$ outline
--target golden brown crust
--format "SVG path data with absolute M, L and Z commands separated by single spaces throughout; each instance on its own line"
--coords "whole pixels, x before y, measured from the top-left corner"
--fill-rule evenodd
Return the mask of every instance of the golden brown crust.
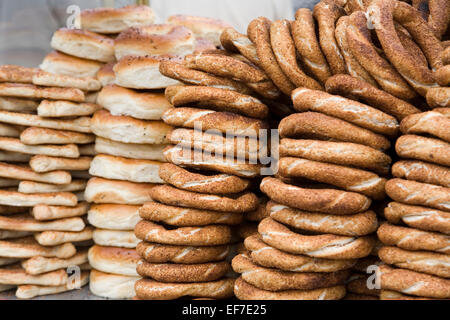
M 450 59 L 448 62 L 448 65 L 446 65 L 436 70 L 435 74 L 434 75 L 439 85 L 444 86 L 450 86 Z M 450 49 L 445 50 L 450 52 Z
M 437 164 L 439 165 L 450 166 L 450 144 L 438 139 L 423 137 L 415 135 L 404 135 L 397 140 L 395 148 L 398 156 L 405 158 L 421 160 Z
M 428 104 L 431 108 L 449 108 L 450 106 L 450 87 L 439 87 L 435 88 L 431 88 L 427 91 L 426 95 L 426 99 Z
M 393 165 L 392 170 L 392 174 L 394 177 L 406 179 L 424 183 L 437 185 L 445 187 L 450 188 L 450 170 L 446 167 L 419 161 L 399 161 Z
M 36 68 L 28 68 L 15 65 L 2 65 L 0 68 L 0 82 L 19 83 L 29 84 L 33 82 L 32 81 L 34 75 L 40 71 Z
M 429 134 L 444 140 L 445 141 L 450 142 L 450 118 L 443 114 L 438 112 L 430 111 L 422 113 L 411 115 L 404 119 L 401 123 L 400 128 L 403 134 Z
M 74 88 L 43 87 L 30 84 L 10 83 L 0 83 L 0 96 L 18 97 L 22 98 L 39 99 L 66 100 L 78 102 L 82 102 L 85 101 L 85 94 L 80 89 Z
M 231 52 L 239 53 L 241 54 L 255 65 L 259 65 L 260 61 L 257 54 L 256 47 L 250 40 L 247 35 L 239 33 L 235 29 L 231 28 L 226 28 L 222 33 L 220 39 L 222 46 L 227 50 Z

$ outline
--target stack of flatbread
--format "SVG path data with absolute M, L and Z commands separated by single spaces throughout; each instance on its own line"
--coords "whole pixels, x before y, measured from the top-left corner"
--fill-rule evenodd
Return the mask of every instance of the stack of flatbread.
M 92 241 L 93 227 L 87 227 L 85 220 L 89 205 L 83 199 L 88 177 L 87 173 L 92 159 L 94 137 L 90 130 L 91 115 L 101 108 L 97 105 L 86 101 L 91 93 L 101 90 L 101 84 L 97 79 L 90 77 L 79 78 L 51 73 L 41 70 L 8 65 L 0 67 L 0 241 L 0 289 L 5 290 L 17 286 L 16 294 L 20 299 L 68 291 L 88 283 L 87 245 Z

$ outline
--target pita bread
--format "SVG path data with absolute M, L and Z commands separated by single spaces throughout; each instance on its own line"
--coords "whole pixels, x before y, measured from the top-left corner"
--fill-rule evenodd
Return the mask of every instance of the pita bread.
M 48 286 L 26 285 L 21 285 L 17 287 L 16 293 L 16 297 L 20 299 L 30 299 L 34 298 L 38 296 L 51 295 L 70 291 L 74 290 L 79 289 L 84 286 L 89 282 L 89 272 L 85 271 L 87 272 L 82 272 L 80 278 L 71 282 L 69 277 L 67 284 L 59 286 Z
M 67 243 L 59 246 L 51 247 L 46 247 L 39 245 L 33 237 L 27 237 L 25 238 L 17 239 L 5 241 L 0 241 L 0 256 L 7 258 L 31 258 L 35 256 L 67 258 L 71 257 L 76 254 L 76 249 L 71 243 Z
M 40 65 L 40 69 L 48 72 L 58 74 L 71 76 L 78 77 L 95 77 L 97 73 L 103 64 L 99 62 L 67 55 L 61 52 L 53 51 L 46 56 Z
M 84 220 L 78 217 L 61 219 L 45 222 L 38 221 L 34 219 L 28 214 L 22 214 L 9 217 L 0 216 L 0 229 L 8 230 L 21 231 L 39 232 L 48 231 L 70 231 L 75 232 L 84 230 L 85 226 Z
M 80 156 L 78 148 L 75 144 L 63 145 L 46 145 L 32 146 L 23 144 L 19 139 L 12 138 L 0 137 L 0 149 L 11 152 L 17 152 L 26 154 L 39 155 L 44 155 L 58 157 L 77 158 Z
M 32 83 L 35 85 L 50 87 L 75 88 L 85 91 L 99 91 L 102 87 L 100 81 L 92 77 L 87 77 L 83 78 L 66 75 L 51 73 L 41 70 L 40 70 L 32 75 Z
M 72 193 L 63 192 L 53 193 L 48 193 L 26 194 L 14 191 L 0 190 L 0 205 L 12 206 L 21 207 L 32 207 L 41 204 L 53 205 L 58 206 L 67 206 L 72 207 L 76 206 L 78 201 L 76 196 Z
M 124 205 L 103 204 L 101 205 L 92 205 L 88 212 L 88 220 L 90 224 L 96 227 L 101 229 L 118 230 L 126 230 L 133 231 L 136 225 L 141 219 L 139 215 L 139 208 L 142 206 Z
M 97 155 L 97 151 L 95 149 L 95 145 L 93 144 L 87 144 L 85 145 L 80 145 L 78 146 L 79 150 L 81 156 L 93 156 Z
M 164 162 L 166 161 L 163 152 L 167 144 L 155 144 L 153 145 L 143 144 L 123 143 L 99 137 L 97 137 L 95 141 L 95 149 L 97 153 L 102 154 L 106 154 L 114 156 L 136 159 L 152 160 Z
M 30 145 L 41 145 L 50 144 L 54 145 L 75 144 L 87 144 L 91 143 L 95 141 L 95 137 L 94 135 L 70 131 L 57 130 L 45 128 L 29 127 L 23 131 L 20 135 L 20 139 L 23 144 Z
M 43 118 L 39 116 L 35 115 L 26 114 L 4 111 L 0 111 L 0 122 L 8 123 L 18 125 L 33 127 L 50 128 L 48 129 L 65 130 L 86 133 L 91 133 L 91 119 L 88 117 L 82 117 L 74 119 L 68 120 L 60 120 Z
M 101 109 L 101 106 L 93 103 L 79 103 L 79 104 L 67 101 L 53 101 L 43 100 L 39 106 L 37 110 L 38 115 L 42 117 L 58 118 L 65 117 L 85 116 L 89 116 L 93 114 L 97 111 Z
M 17 138 L 20 136 L 21 130 L 20 130 L 16 127 L 6 124 L 0 123 L 0 136 L 8 137 L 12 137 Z
M 36 111 L 39 104 L 37 101 L 32 100 L 15 98 L 7 97 L 0 97 L 0 110 L 10 111 L 13 112 L 28 113 L 32 113 Z
M 46 173 L 38 173 L 34 171 L 29 168 L 0 162 L 0 177 L 9 178 L 19 180 L 27 180 L 31 181 L 47 183 L 56 184 L 69 184 L 71 181 L 71 175 L 67 172 L 62 171 L 58 171 Z
M 31 158 L 31 156 L 26 154 L 19 153 L 13 152 L 4 151 L 0 150 L 0 161 L 6 162 L 10 162 L 27 163 Z
M 70 184 L 58 185 L 28 181 L 21 181 L 18 187 L 18 192 L 30 194 L 35 193 L 63 192 L 71 192 L 84 191 L 87 184 L 87 180 L 73 180 Z
M 68 277 L 65 270 L 60 270 L 40 275 L 30 275 L 25 272 L 25 270 L 20 268 L 16 269 L 0 269 L 0 284 L 15 285 L 31 284 L 32 285 L 55 286 L 63 285 L 67 283 Z
M 2 65 L 0 68 L 0 82 L 21 83 L 31 83 L 34 75 L 40 71 L 36 68 L 28 68 L 20 66 L 14 65 Z
M 55 206 L 41 205 L 37 205 L 32 208 L 30 212 L 31 216 L 33 216 L 35 220 L 40 221 L 45 221 L 64 218 L 79 217 L 84 215 L 88 212 L 89 204 L 86 202 L 82 202 L 73 207 Z
M 34 171 L 39 173 L 48 172 L 59 170 L 68 170 L 70 171 L 74 170 L 79 171 L 89 170 L 92 158 L 88 157 L 80 157 L 76 159 L 72 159 L 55 157 L 51 157 L 43 155 L 38 155 L 31 158 L 30 162 L 30 166 Z
M 97 296 L 113 299 L 130 299 L 136 296 L 135 290 L 134 288 L 136 281 L 140 279 L 140 277 L 136 277 L 119 275 L 105 273 L 95 270 L 91 270 L 90 281 L 89 287 L 91 292 Z
M 12 179 L 0 178 L 0 188 L 11 187 L 15 187 L 19 185 L 20 181 Z
M 65 88 L 45 87 L 41 87 L 29 84 L 5 83 L 0 83 L 0 96 L 17 97 L 21 98 L 38 99 L 65 100 L 73 101 L 78 102 L 85 102 L 85 94 L 81 90 L 74 88 Z
M 66 259 L 54 258 L 47 258 L 38 256 L 22 261 L 21 264 L 27 273 L 32 275 L 36 275 L 53 271 L 61 269 L 66 269 L 72 266 L 78 266 L 84 264 L 88 262 L 88 249 L 77 252 L 74 256 Z
M 122 231 L 116 230 L 96 229 L 93 233 L 93 239 L 96 244 L 102 246 L 112 246 L 122 248 L 135 248 L 140 241 L 140 240 L 135 237 L 134 231 Z
M 94 228 L 90 227 L 87 227 L 83 230 L 78 232 L 58 231 L 45 231 L 41 233 L 36 233 L 34 236 L 37 242 L 42 245 L 46 246 L 50 246 L 59 245 L 65 243 L 74 242 L 78 242 L 90 240 L 93 238 L 93 234 Z
M 3 240 L 10 239 L 14 239 L 26 237 L 34 234 L 31 232 L 22 231 L 8 230 L 0 230 L 0 239 Z

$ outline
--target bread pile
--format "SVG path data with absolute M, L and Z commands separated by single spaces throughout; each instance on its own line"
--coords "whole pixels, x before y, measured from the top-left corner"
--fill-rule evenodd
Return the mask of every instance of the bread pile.
M 94 137 L 91 133 L 89 116 L 99 109 L 98 105 L 85 101 L 89 93 L 101 89 L 101 83 L 93 77 L 78 78 L 66 75 L 60 75 L 37 69 L 14 66 L 0 66 L 0 80 L 1 154 L 0 171 L 2 186 L 0 193 L 0 202 L 2 209 L 0 220 L 1 237 L 0 254 L 2 265 L 7 265 L 1 271 L 1 285 L 18 286 L 16 294 L 20 299 L 68 291 L 87 284 L 89 275 L 87 261 L 87 247 L 94 231 L 87 226 L 84 218 L 88 210 L 88 205 L 83 199 L 83 192 L 87 182 L 86 176 L 83 171 L 88 170 L 92 159 L 84 154 L 83 150 L 86 145 L 94 141 Z

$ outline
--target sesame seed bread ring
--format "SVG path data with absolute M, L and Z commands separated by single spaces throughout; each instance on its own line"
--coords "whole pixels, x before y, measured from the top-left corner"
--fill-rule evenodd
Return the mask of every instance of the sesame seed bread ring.
M 155 202 L 149 202 L 139 209 L 139 214 L 142 219 L 174 226 L 182 227 L 189 226 L 205 226 L 213 224 L 236 225 L 240 224 L 243 219 L 242 214 L 236 213 L 226 213 L 208 210 L 190 209 L 179 207 L 166 205 Z
M 272 201 L 269 201 L 267 209 L 270 213 L 270 217 L 274 220 L 283 224 L 297 229 L 319 233 L 323 233 L 346 236 L 363 236 L 372 233 L 377 230 L 378 224 L 376 214 L 372 211 L 368 211 L 352 215 L 343 216 L 341 215 L 332 215 L 308 212 L 290 208 Z
M 307 159 L 314 161 L 329 163 L 333 163 L 337 165 L 350 166 L 373 171 L 380 174 L 385 175 L 389 172 L 389 166 L 391 162 L 391 158 L 382 152 L 372 148 L 358 144 L 343 142 L 335 142 L 312 140 L 301 140 L 284 138 L 280 140 L 279 153 L 280 157 L 294 157 Z
M 163 121 L 167 124 L 175 127 L 194 128 L 201 123 L 201 127 L 202 131 L 217 130 L 225 134 L 236 135 L 240 135 L 250 137 L 256 137 L 259 135 L 259 131 L 268 128 L 268 124 L 261 120 L 249 118 L 229 112 L 219 112 L 210 110 L 193 108 L 182 107 L 180 108 L 173 108 L 166 111 L 162 117 Z
M 237 298 L 241 300 L 341 300 L 345 295 L 345 286 L 339 286 L 309 290 L 293 290 L 279 291 L 277 292 L 260 289 L 248 283 L 240 277 L 235 281 L 234 292 Z
M 197 264 L 224 260 L 228 255 L 230 251 L 230 246 L 193 247 L 185 246 L 163 245 L 141 241 L 138 245 L 136 249 L 141 258 L 150 263 L 169 263 L 192 264 Z
M 28 84 L 32 83 L 33 76 L 40 71 L 39 69 L 33 68 L 28 68 L 20 66 L 14 65 L 2 65 L 0 68 L 0 82 L 19 83 Z
M 167 61 L 181 62 L 181 58 L 176 56 L 168 55 L 163 55 L 161 56 L 125 56 L 117 62 L 113 68 L 116 78 L 115 84 L 122 87 L 137 89 L 162 89 L 167 87 L 167 86 L 180 84 L 180 82 L 162 75 L 159 70 L 160 62 Z
M 244 218 L 246 221 L 253 222 L 259 222 L 263 220 L 265 218 L 269 217 L 269 213 L 266 209 L 267 201 L 268 203 L 268 198 L 264 196 L 260 196 L 262 197 L 259 197 L 259 205 L 257 209 L 253 211 L 248 212 L 244 214 Z
M 450 256 L 445 254 L 440 254 L 423 251 L 413 251 L 415 252 L 400 249 L 396 247 L 382 247 L 379 252 L 379 256 L 386 264 L 395 265 L 396 267 L 433 275 L 444 278 L 450 278 Z
M 380 267 L 381 276 L 380 281 L 382 289 L 392 290 L 414 296 L 435 298 L 448 299 L 450 296 L 450 280 L 408 270 L 402 269 L 394 269 L 384 265 Z
M 236 280 L 229 278 L 225 278 L 223 279 L 211 282 L 187 283 L 163 283 L 148 279 L 142 279 L 137 281 L 135 287 L 137 298 L 144 300 L 172 300 L 188 296 L 189 297 L 219 299 L 225 299 L 233 297 L 234 281 Z
M 226 89 L 235 91 L 244 94 L 250 94 L 252 91 L 245 85 L 239 82 L 226 78 L 215 76 L 205 72 L 192 69 L 185 66 L 183 64 L 170 61 L 164 61 L 160 63 L 160 68 L 159 70 L 161 74 L 169 78 L 175 79 L 181 82 L 192 85 L 208 86 L 209 87 Z
M 446 65 L 436 70 L 438 71 L 436 71 L 434 74 L 435 78 L 439 85 L 444 86 L 450 86 L 450 65 Z
M 149 221 L 140 221 L 135 228 L 135 234 L 138 239 L 148 242 L 171 245 L 186 246 L 193 246 L 208 247 L 212 246 L 225 245 L 230 243 L 232 239 L 231 229 L 227 226 L 212 225 L 201 227 L 185 227 L 173 229 L 167 229 L 163 226 Z
M 148 144 L 163 144 L 168 142 L 166 137 L 168 133 L 172 128 L 161 121 L 149 121 L 136 119 L 128 116 L 115 116 L 105 110 L 101 110 L 95 113 L 91 121 L 91 129 L 97 136 L 123 143 Z
M 113 85 L 109 85 L 104 87 L 98 94 L 97 103 L 106 109 L 109 110 L 112 115 L 119 116 L 129 116 L 140 119 L 147 120 L 160 120 L 163 113 L 173 106 L 166 100 L 164 95 L 160 93 L 143 93 Z
M 230 194 L 242 192 L 250 186 L 250 181 L 231 175 L 224 174 L 216 175 L 204 175 L 196 172 L 192 172 L 172 164 L 167 163 L 160 166 L 159 175 L 165 182 L 172 185 L 177 188 L 193 192 L 213 194 Z
M 386 184 L 386 192 L 393 200 L 403 203 L 413 205 L 419 205 L 434 208 L 445 211 L 450 212 L 450 188 L 443 187 L 401 179 L 391 179 Z
M 215 281 L 226 275 L 231 269 L 230 265 L 227 261 L 217 262 L 212 262 L 200 264 L 155 264 L 140 260 L 137 266 L 137 272 L 144 278 L 150 278 L 156 281 L 163 282 L 181 283 L 204 282 Z
M 450 108 L 450 87 L 439 87 L 437 88 L 433 88 L 429 89 L 426 95 L 427 102 L 430 107 L 433 108 Z
M 275 248 L 288 253 L 305 255 L 310 257 L 319 258 L 336 259 L 340 260 L 345 259 L 355 259 L 365 257 L 370 254 L 375 244 L 375 240 L 371 236 L 359 237 L 359 238 L 327 234 L 319 235 L 304 235 L 293 232 L 287 227 L 270 218 L 265 218 L 259 225 L 258 230 L 264 242 L 269 245 Z
M 225 196 L 221 195 L 213 195 L 197 193 L 178 189 L 167 185 L 161 185 L 153 188 L 150 192 L 152 199 L 167 205 L 198 209 L 219 211 L 222 212 L 241 213 L 256 210 L 258 204 L 258 200 L 255 194 L 249 192 L 244 194 L 230 195 Z
M 320 288 L 330 287 L 342 284 L 346 281 L 350 274 L 348 270 L 337 271 L 332 273 L 314 273 L 294 272 L 284 271 L 262 267 L 255 264 L 252 261 L 247 255 L 239 254 L 232 261 L 232 266 L 234 271 L 241 274 L 242 279 L 248 283 L 260 289 L 272 291 L 299 290 L 310 290 Z
M 69 29 L 63 28 L 58 30 L 54 33 L 51 41 L 51 45 L 53 49 L 60 51 L 66 54 L 80 58 L 98 61 L 107 63 L 115 60 L 114 51 L 114 40 L 105 36 L 85 30 L 75 29 Z
M 30 237 L 22 238 L 5 241 L 0 241 L 0 253 L 1 257 L 10 258 L 16 258 L 23 259 L 32 258 L 36 256 L 47 257 L 49 258 L 54 257 L 64 259 L 72 257 L 76 254 L 76 249 L 73 244 L 69 243 L 57 246 L 49 247 L 41 246 L 32 236 Z
M 365 211 L 369 208 L 371 201 L 369 198 L 354 192 L 348 192 L 332 189 L 312 189 L 302 188 L 287 184 L 275 178 L 265 177 L 261 183 L 260 188 L 268 197 L 275 201 L 293 208 L 315 212 L 327 213 L 341 215 L 353 214 Z
M 381 178 L 375 174 L 368 171 L 337 165 L 303 159 L 288 157 L 282 157 L 279 161 L 279 173 L 282 177 L 291 178 L 305 178 L 309 180 L 316 181 L 336 186 L 345 190 L 363 194 L 371 198 L 380 200 L 384 199 L 385 195 L 384 187 L 387 179 Z
M 273 82 L 284 94 L 289 95 L 295 89 L 295 85 L 290 80 L 278 65 L 277 60 L 272 48 L 270 37 L 270 28 L 271 22 L 268 18 L 260 17 L 251 21 L 248 27 L 248 35 L 250 40 L 255 44 L 260 67 L 264 70 Z
M 316 36 L 315 24 L 312 13 L 309 9 L 301 8 L 295 13 L 296 20 L 291 24 L 293 38 L 296 48 L 300 55 L 301 60 L 307 69 L 319 80 L 323 83 L 331 76 L 331 71 L 324 55 L 323 54 Z
M 294 105 L 294 109 L 300 112 L 310 111 L 315 112 L 320 112 L 339 119 L 344 120 L 377 133 L 390 136 L 394 136 L 398 134 L 399 124 L 395 118 L 387 114 L 369 106 L 343 97 L 332 95 L 322 91 L 312 90 L 305 88 L 298 88 L 292 92 L 292 98 Z
M 442 60 L 444 65 L 446 65 L 450 64 L 450 50 L 448 45 L 448 43 L 446 47 L 444 42 L 442 42 L 442 46 L 445 48 L 443 52 L 442 53 Z
M 116 59 L 119 60 L 126 56 L 155 56 L 168 54 L 180 56 L 184 56 L 193 52 L 196 44 L 195 37 L 191 30 L 183 26 L 178 26 L 167 24 L 153 24 L 149 25 L 129 28 L 121 33 L 114 41 L 115 53 Z
M 333 74 L 345 74 L 346 72 L 344 59 L 336 42 L 335 33 L 335 24 L 340 17 L 345 14 L 343 8 L 333 1 L 327 0 L 323 0 L 314 6 L 313 15 L 316 18 L 319 32 L 319 39 L 321 48 L 329 64 L 331 70 Z
M 350 50 L 353 55 L 358 61 L 371 75 L 375 79 L 382 89 L 395 96 L 401 99 L 408 100 L 413 98 L 417 95 L 408 84 L 391 64 L 379 54 L 371 39 L 370 31 L 367 26 L 368 22 L 364 12 L 356 11 L 350 15 L 349 24 L 347 31 L 347 39 Z
M 413 135 L 404 135 L 397 140 L 395 148 L 398 155 L 403 158 L 407 158 L 421 160 L 445 166 L 450 166 L 450 144 L 441 140 Z
M 437 38 L 440 39 L 445 35 L 450 18 L 450 9 L 448 1 L 442 0 L 427 1 L 421 0 L 413 0 L 411 5 L 415 8 L 420 11 L 421 16 L 427 21 L 429 25 L 433 30 Z
M 279 125 L 279 133 L 282 138 L 297 138 L 319 140 L 327 140 L 360 144 L 374 148 L 384 150 L 389 149 L 390 143 L 388 139 L 367 129 L 361 128 L 346 121 L 315 112 L 306 112 L 290 115 L 282 120 Z
M 95 77 L 97 73 L 100 70 L 102 63 L 96 61 L 79 58 L 73 56 L 67 55 L 61 52 L 55 51 L 51 51 L 43 60 L 39 67 L 41 70 L 52 73 L 83 78 L 84 77 Z
M 367 8 L 367 7 L 371 0 L 343 0 L 341 4 L 339 5 L 344 6 L 345 11 L 350 15 L 352 13 L 356 11 L 361 11 L 365 12 Z
M 380 291 L 381 290 L 375 289 L 369 289 L 367 284 L 368 278 L 369 276 L 365 274 L 353 274 L 350 278 L 346 284 L 346 287 L 348 294 L 353 294 L 367 296 L 372 296 L 378 298 Z
M 270 34 L 271 43 L 274 54 L 281 69 L 296 87 L 304 87 L 318 90 L 322 89 L 322 85 L 315 80 L 304 73 L 297 61 L 297 54 L 294 42 L 291 33 L 291 23 L 287 20 L 278 20 L 271 23 Z
M 139 242 L 135 235 L 133 231 L 110 230 L 102 229 L 95 229 L 93 233 L 93 240 L 96 245 L 105 246 L 111 246 L 123 248 L 135 248 Z
M 94 269 L 90 272 L 89 288 L 90 292 L 95 295 L 101 297 L 112 299 L 129 299 L 133 298 L 136 294 L 134 289 L 135 283 L 141 278 L 134 276 L 128 276 L 106 273 L 101 272 Z
M 420 110 L 407 102 L 398 98 L 383 90 L 381 90 L 370 84 L 357 78 L 347 75 L 335 75 L 328 79 L 325 85 L 327 92 L 332 94 L 339 95 L 352 99 L 356 98 L 362 102 L 380 110 L 397 118 L 399 121 L 412 114 L 421 112 Z
M 250 251 L 251 260 L 258 265 L 269 268 L 279 269 L 283 271 L 298 272 L 334 272 L 350 268 L 355 264 L 356 260 L 342 260 L 320 259 L 312 258 L 307 256 L 290 254 L 269 246 L 262 241 L 259 235 L 253 235 L 245 239 L 245 248 Z
M 417 229 L 392 225 L 388 223 L 383 223 L 379 228 L 377 232 L 378 237 L 385 245 L 394 246 L 407 250 L 417 251 L 419 250 L 432 251 L 440 253 L 449 254 L 450 250 L 450 237 L 439 233 L 422 231 Z
M 346 32 L 348 27 L 349 21 L 349 16 L 342 16 L 337 22 L 335 32 L 336 41 L 343 56 L 345 63 L 346 72 L 351 76 L 362 81 L 364 81 L 375 87 L 379 87 L 378 86 L 374 78 L 364 68 L 353 55 L 350 50 L 347 40 L 347 36 Z
M 216 157 L 213 155 L 209 155 L 206 153 L 194 151 L 176 146 L 177 147 L 167 147 L 164 153 L 167 161 L 176 165 L 183 167 L 202 170 L 214 171 L 226 174 L 234 175 L 243 178 L 252 178 L 260 176 L 262 168 L 260 165 L 254 164 L 249 164 L 241 160 L 220 157 Z
M 170 86 L 165 91 L 165 96 L 170 103 L 176 107 L 186 105 L 195 104 L 220 111 L 231 112 L 254 118 L 263 119 L 267 117 L 269 110 L 267 106 L 257 99 L 251 96 L 241 94 L 235 91 L 225 89 L 200 86 Z
M 439 41 L 434 34 L 432 28 L 424 22 L 419 12 L 411 6 L 403 2 L 397 1 L 374 0 L 369 6 L 367 10 L 369 16 L 373 21 L 376 33 L 385 54 L 398 71 L 418 93 L 424 96 L 430 88 L 437 86 L 431 70 L 426 66 L 416 60 L 401 43 L 395 30 L 394 22 L 401 24 L 410 34 L 420 47 L 427 58 L 431 68 L 434 70 L 442 66 L 442 61 L 440 58 L 442 47 Z
M 41 70 L 40 70 L 34 74 L 32 78 L 32 84 L 40 86 L 54 87 L 77 88 L 84 91 L 98 91 L 101 89 L 102 85 L 100 81 L 92 77 L 81 78 L 77 77 L 70 76 L 51 73 Z
M 411 115 L 404 119 L 401 123 L 400 128 L 403 134 L 430 134 L 434 136 L 442 139 L 445 141 L 450 142 L 450 118 L 438 112 L 429 111 L 423 113 Z
M 43 87 L 30 84 L 10 83 L 0 83 L 0 96 L 15 97 L 21 98 L 38 99 L 63 100 L 67 100 L 77 102 L 85 102 L 85 94 L 80 89 L 74 88 Z
M 443 211 L 423 207 L 407 205 L 396 202 L 391 202 L 384 210 L 384 217 L 390 222 L 394 224 L 399 224 L 402 222 L 410 227 L 427 231 L 441 232 L 442 234 L 450 235 L 450 213 Z
M 401 294 L 401 293 L 389 290 L 381 290 L 379 300 L 442 300 L 444 299 L 435 298 L 415 297 L 407 295 Z
M 399 161 L 393 165 L 392 170 L 392 174 L 394 177 L 406 179 L 424 183 L 437 185 L 445 187 L 450 188 L 450 172 L 449 168 L 441 166 L 419 161 Z
M 155 13 L 149 6 L 137 6 L 131 5 L 120 8 L 99 8 L 83 10 L 79 18 L 83 29 L 104 34 L 117 34 L 131 27 L 135 27 L 143 25 L 153 24 L 155 19 Z
M 130 249 L 115 247 L 106 247 L 97 245 L 93 245 L 89 250 L 88 256 L 90 265 L 95 269 L 102 272 L 110 273 L 129 276 L 139 276 L 136 270 L 140 258 L 135 249 Z
M 222 33 L 220 39 L 222 46 L 228 51 L 241 54 L 255 65 L 259 65 L 260 61 L 258 57 L 255 45 L 251 42 L 247 35 L 239 33 L 235 29 L 231 28 L 226 28 Z

